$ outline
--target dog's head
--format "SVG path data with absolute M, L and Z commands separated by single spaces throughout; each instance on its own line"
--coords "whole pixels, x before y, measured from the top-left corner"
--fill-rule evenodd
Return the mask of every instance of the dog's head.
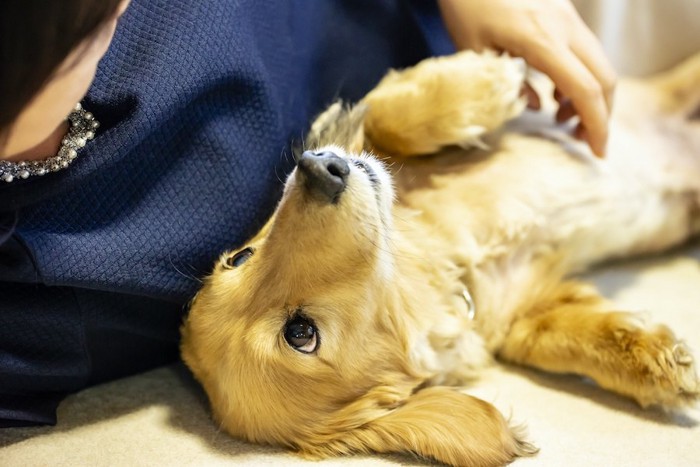
M 393 192 L 390 176 L 380 162 L 367 155 L 349 156 L 339 147 L 327 147 L 321 151 L 304 153 L 288 179 L 279 207 L 262 231 L 245 247 L 223 255 L 194 301 L 183 329 L 182 356 L 208 394 L 216 420 L 231 434 L 256 442 L 288 446 L 313 457 L 352 452 L 410 452 L 455 464 L 504 463 L 521 449 L 501 415 L 489 404 L 446 388 L 422 388 L 427 376 L 414 368 L 411 357 L 413 333 L 409 318 L 410 296 L 401 285 L 401 273 L 396 267 L 391 215 Z

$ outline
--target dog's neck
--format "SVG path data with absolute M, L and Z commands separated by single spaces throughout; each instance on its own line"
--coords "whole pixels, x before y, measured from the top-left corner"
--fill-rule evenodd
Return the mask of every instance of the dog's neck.
M 394 226 L 392 243 L 395 249 L 395 280 L 397 292 L 411 298 L 407 314 L 414 317 L 415 325 L 427 334 L 432 333 L 435 350 L 441 352 L 457 342 L 459 335 L 478 334 L 483 341 L 479 344 L 492 352 L 499 347 L 507 331 L 510 319 L 526 307 L 528 302 L 560 277 L 548 261 L 530 262 L 527 255 L 515 256 L 507 252 L 518 251 L 513 245 L 527 241 L 527 228 L 520 232 L 483 230 L 485 223 L 479 212 L 460 204 L 459 218 L 449 219 L 429 217 L 402 204 L 394 206 Z M 475 308 L 474 320 L 470 320 L 464 294 L 466 289 Z M 435 323 L 447 323 L 450 329 L 434 329 Z M 445 211 L 450 212 L 450 206 L 441 206 Z M 411 312 L 410 307 L 416 307 L 416 313 Z
M 392 279 L 393 306 L 402 307 L 397 315 L 405 317 L 408 334 L 412 340 L 411 349 L 412 356 L 418 366 L 434 375 L 433 381 L 457 383 L 472 378 L 477 370 L 490 361 L 483 340 L 478 333 L 474 322 L 468 315 L 464 294 L 469 288 L 471 265 L 466 262 L 459 262 L 459 256 L 455 256 L 455 248 L 416 212 L 397 205 L 394 209 L 394 226 L 391 243 L 394 248 L 394 271 Z M 473 362 L 464 362 L 464 355 L 473 356 Z

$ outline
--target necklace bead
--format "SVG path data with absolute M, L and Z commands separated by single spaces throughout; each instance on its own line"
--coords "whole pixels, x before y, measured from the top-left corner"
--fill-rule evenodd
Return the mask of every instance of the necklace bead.
M 50 172 L 55 172 L 66 168 L 77 158 L 78 152 L 88 141 L 93 139 L 100 123 L 94 118 L 93 114 L 83 109 L 79 102 L 67 118 L 70 124 L 69 132 L 62 141 L 60 149 L 56 155 L 43 160 L 14 162 L 10 161 L 0 160 L 0 180 L 9 183 L 18 179 L 26 179 L 32 176 L 42 176 Z

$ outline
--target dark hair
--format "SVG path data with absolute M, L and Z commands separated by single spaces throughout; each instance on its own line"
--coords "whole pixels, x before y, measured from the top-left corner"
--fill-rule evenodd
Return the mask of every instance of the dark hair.
M 115 14 L 122 0 L 0 0 L 0 149 L 6 137 L 9 127 L 21 111 L 49 80 L 58 67 L 76 47 L 93 34 Z

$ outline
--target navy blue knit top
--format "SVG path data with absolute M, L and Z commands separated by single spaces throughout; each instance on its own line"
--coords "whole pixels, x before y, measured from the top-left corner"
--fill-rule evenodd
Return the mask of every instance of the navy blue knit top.
M 361 0 L 134 0 L 121 21 L 110 49 L 83 104 L 103 125 L 69 170 L 0 186 L 0 426 L 55 423 L 55 407 L 65 394 L 93 384 L 154 367 L 177 359 L 178 328 L 189 299 L 221 251 L 239 246 L 266 220 L 281 193 L 281 182 L 292 167 L 291 144 L 299 142 L 312 117 L 336 98 L 356 100 L 369 90 L 390 67 L 405 67 L 446 45 L 432 1 Z

